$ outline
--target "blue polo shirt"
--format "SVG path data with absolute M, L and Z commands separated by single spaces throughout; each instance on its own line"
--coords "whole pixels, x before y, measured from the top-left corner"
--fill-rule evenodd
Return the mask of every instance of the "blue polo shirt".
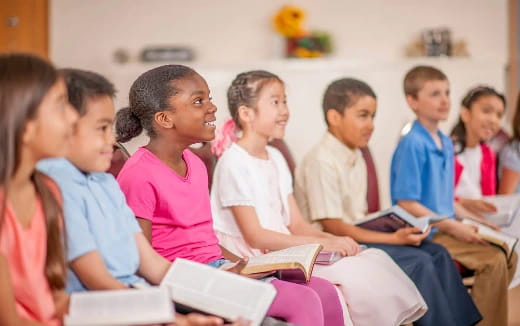
M 127 206 L 125 198 L 113 176 L 107 173 L 83 173 L 66 159 L 48 159 L 38 162 L 37 169 L 54 179 L 60 188 L 63 198 L 64 217 L 67 235 L 67 258 L 70 262 L 92 251 L 96 251 L 101 255 L 106 266 L 112 276 L 125 284 L 146 283 L 143 279 L 136 275 L 139 265 L 139 255 L 134 236 L 141 230 L 131 209 Z M 68 275 L 67 292 L 74 292 L 87 290 L 73 271 L 69 269 Z
M 437 214 L 454 217 L 454 156 L 452 140 L 438 129 L 438 134 L 442 142 L 442 149 L 438 148 L 430 134 L 421 123 L 415 120 L 410 132 L 401 139 L 393 155 L 391 166 L 390 183 L 392 204 L 396 204 L 398 200 L 412 200 L 420 203 Z

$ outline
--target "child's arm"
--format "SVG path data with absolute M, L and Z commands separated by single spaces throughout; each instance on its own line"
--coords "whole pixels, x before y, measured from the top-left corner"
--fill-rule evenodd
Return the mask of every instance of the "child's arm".
M 393 233 L 377 232 L 346 223 L 340 219 L 336 218 L 321 219 L 320 222 L 326 232 L 329 232 L 338 236 L 348 236 L 359 242 L 372 243 L 380 243 L 402 245 L 412 245 L 416 246 L 420 245 L 423 240 L 428 237 L 429 232 L 421 233 L 419 229 L 411 227 L 402 228 Z
M 16 309 L 15 300 L 13 289 L 11 284 L 11 280 L 7 261 L 5 257 L 0 254 L 0 303 L 0 325 L 35 326 L 43 326 L 42 324 L 21 319 L 18 314 Z
M 153 249 L 148 241 L 143 234 L 144 233 L 138 232 L 134 236 L 139 254 L 140 265 L 139 263 L 138 274 L 141 276 L 148 282 L 154 285 L 158 285 L 166 274 L 171 264 L 168 260 L 161 256 Z
M 498 189 L 498 194 L 511 194 L 515 193 L 517 186 L 520 181 L 520 173 L 514 170 L 510 169 L 506 167 L 503 167 Z
M 493 204 L 484 200 L 480 199 L 472 199 L 460 197 L 459 199 L 458 197 L 458 203 L 464 207 L 466 209 L 476 214 L 489 213 L 493 213 L 497 212 L 497 207 Z
M 292 234 L 297 235 L 301 235 L 319 237 L 333 237 L 333 235 L 319 230 L 308 223 L 303 219 L 301 212 L 297 204 L 293 194 L 288 195 L 288 200 L 290 215 L 290 224 L 288 227 Z
M 265 229 L 259 223 L 255 208 L 251 206 L 231 206 L 230 208 L 245 240 L 251 247 L 258 249 L 279 250 L 298 245 L 314 243 L 318 243 L 324 245 L 324 250 L 340 252 L 343 255 L 347 255 L 347 246 L 343 243 L 333 238 L 307 236 L 291 235 Z
M 140 217 L 136 217 L 136 218 L 146 240 L 151 244 L 152 238 L 152 223 L 151 221 Z
M 177 313 L 176 316 L 174 326 L 218 326 L 224 324 L 222 319 L 217 317 L 211 316 L 207 316 L 195 313 L 191 313 L 187 315 L 182 315 Z
M 173 326 L 215 326 L 224 325 L 223 320 L 217 317 L 211 316 L 207 316 L 196 313 L 191 313 L 187 315 L 176 314 L 176 320 Z M 244 321 L 240 319 L 232 324 L 225 324 L 231 326 L 247 326 L 252 323 Z
M 463 224 L 458 221 L 451 219 L 444 219 L 444 220 L 434 223 L 433 226 L 459 240 L 470 243 L 477 243 L 487 245 L 485 241 L 481 240 L 477 233 L 478 230 L 476 226 Z M 411 214 L 417 217 L 436 214 L 418 202 L 411 200 L 400 200 L 396 203 Z
M 328 238 L 333 241 L 342 242 L 348 256 L 355 255 L 360 252 L 360 248 L 358 244 L 355 240 L 348 236 L 339 236 L 333 235 L 329 233 L 320 231 L 304 220 L 294 197 L 291 193 L 288 198 L 289 207 L 290 215 L 290 221 L 289 230 L 295 235 L 303 235 L 319 237 L 324 238 Z
M 128 286 L 114 278 L 109 272 L 99 252 L 94 250 L 87 253 L 73 260 L 70 264 L 71 269 L 73 270 L 84 285 L 90 290 L 126 289 Z
M 464 206 L 460 203 L 460 198 L 459 201 L 455 201 L 454 203 L 455 215 L 457 218 L 461 219 L 465 218 L 474 220 L 491 228 L 498 231 L 501 229 L 498 226 L 493 223 L 486 220 L 483 216 L 479 214 L 469 210 Z
M 222 256 L 226 259 L 232 262 L 236 262 L 242 259 L 242 258 L 234 254 L 221 245 L 218 246 L 220 247 L 222 254 Z
M 53 291 L 53 297 L 56 308 L 56 316 L 62 321 L 64 317 L 68 312 L 70 300 L 70 296 L 67 294 L 65 290 L 55 290 L 57 291 Z

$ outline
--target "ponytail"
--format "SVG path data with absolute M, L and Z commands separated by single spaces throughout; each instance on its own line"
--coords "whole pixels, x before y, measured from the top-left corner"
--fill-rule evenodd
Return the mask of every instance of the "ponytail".
M 119 110 L 116 115 L 116 124 L 115 122 L 116 138 L 117 142 L 125 143 L 129 141 L 139 135 L 143 130 L 143 128 L 139 118 L 133 113 L 131 107 L 127 107 Z
M 460 117 L 457 123 L 451 132 L 451 137 L 454 143 L 454 150 L 456 155 L 461 153 L 465 150 L 466 144 L 466 127 L 464 123 Z

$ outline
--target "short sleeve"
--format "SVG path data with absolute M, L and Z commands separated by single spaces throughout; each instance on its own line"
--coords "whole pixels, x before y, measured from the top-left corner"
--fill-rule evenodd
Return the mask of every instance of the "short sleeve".
M 512 170 L 516 172 L 520 172 L 520 146 L 515 146 L 515 143 L 511 143 L 513 144 L 509 144 L 505 147 L 503 149 L 500 154 L 500 159 L 499 161 L 501 166 Z
M 126 198 L 124 194 L 120 188 L 118 183 L 112 177 L 111 184 L 111 188 L 115 190 L 112 191 L 117 201 L 117 211 L 121 213 L 124 218 L 125 223 L 128 227 L 130 232 L 134 234 L 142 231 L 135 217 L 136 216 L 132 210 L 127 203 Z
M 88 253 L 89 252 L 97 250 L 95 239 L 91 232 L 87 219 L 85 203 L 81 200 L 80 196 L 74 195 L 73 191 L 63 192 L 63 210 L 66 229 L 67 245 L 67 257 L 69 262 L 74 260 Z
M 133 215 L 148 220 L 152 222 L 157 201 L 155 189 L 150 181 L 135 175 L 130 174 L 128 175 L 117 179 L 118 182 L 126 200 L 127 205 L 131 208 Z
M 303 176 L 305 179 L 305 192 L 307 196 L 309 211 L 309 216 L 312 221 L 319 220 L 326 218 L 342 218 L 344 214 L 342 206 L 340 177 L 337 174 L 333 165 L 329 162 L 321 160 L 311 160 L 303 169 Z
M 217 168 L 218 173 L 216 183 L 218 197 L 217 199 L 223 207 L 238 206 L 254 206 L 254 192 L 252 184 L 253 181 L 249 174 L 246 166 L 244 166 L 245 162 L 238 157 L 229 155 L 226 155 L 221 158 L 217 164 Z
M 410 200 L 417 201 L 421 199 L 422 190 L 421 177 L 421 170 L 425 160 L 425 154 L 419 144 L 411 138 L 407 137 L 400 142 L 394 153 L 391 169 L 391 195 L 393 204 L 400 200 Z

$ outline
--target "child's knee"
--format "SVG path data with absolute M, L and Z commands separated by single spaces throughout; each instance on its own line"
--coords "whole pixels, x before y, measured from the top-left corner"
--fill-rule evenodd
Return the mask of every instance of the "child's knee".
M 495 246 L 490 246 L 483 249 L 483 253 L 482 257 L 476 257 L 476 259 L 479 259 L 481 264 L 481 268 L 477 268 L 477 271 L 493 273 L 494 274 L 503 274 L 507 273 L 508 267 L 508 261 L 506 256 L 502 250 Z
M 318 292 L 326 294 L 337 294 L 337 291 L 334 284 L 333 284 L 329 281 L 325 279 L 317 277 L 312 277 L 310 282 L 308 284 L 312 289 Z
M 321 301 L 319 295 L 311 288 L 307 286 L 294 283 L 276 280 L 272 282 L 277 290 L 277 296 L 283 301 L 287 304 L 291 304 L 291 303 L 300 307 L 309 306 L 313 306 L 317 305 L 321 306 Z

